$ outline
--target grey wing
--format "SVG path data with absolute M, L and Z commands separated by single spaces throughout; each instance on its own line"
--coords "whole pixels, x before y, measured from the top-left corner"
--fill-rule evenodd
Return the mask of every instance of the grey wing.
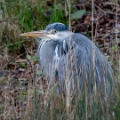
M 42 42 L 41 40 L 38 50 L 38 55 L 40 59 L 40 66 L 43 71 L 43 75 L 44 73 L 45 75 L 46 76 L 48 80 L 52 78 L 50 77 L 54 77 L 55 72 L 54 65 L 54 61 L 55 63 L 54 59 L 55 53 L 55 48 L 57 44 L 57 43 L 51 40 L 52 41 L 46 41 Z
M 63 47 L 61 47 L 61 51 L 64 51 L 65 54 L 64 54 L 59 57 L 59 61 L 57 66 L 58 76 L 58 80 L 59 80 L 63 90 L 65 90 L 65 81 L 66 77 L 69 78 L 69 79 L 71 83 L 71 90 L 73 90 L 79 83 L 79 86 L 82 90 L 82 87 L 84 84 L 85 81 L 90 92 L 92 92 L 94 88 L 96 88 L 96 92 L 99 92 L 104 95 L 106 94 L 110 94 L 112 90 L 113 82 L 112 74 L 112 70 L 107 60 L 106 59 L 96 46 L 94 44 L 95 56 L 95 68 L 93 62 L 92 48 L 92 44 L 93 44 L 88 38 L 84 36 L 79 34 L 74 34 L 76 35 L 71 38 L 72 39 L 66 40 L 62 43 L 63 45 Z

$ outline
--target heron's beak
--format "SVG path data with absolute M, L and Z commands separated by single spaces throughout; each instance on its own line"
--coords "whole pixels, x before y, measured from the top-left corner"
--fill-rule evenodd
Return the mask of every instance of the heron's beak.
M 21 34 L 19 35 L 21 36 L 34 37 L 38 37 L 42 38 L 43 37 L 47 37 L 47 31 L 46 30 L 43 30 L 39 31 L 34 31 Z

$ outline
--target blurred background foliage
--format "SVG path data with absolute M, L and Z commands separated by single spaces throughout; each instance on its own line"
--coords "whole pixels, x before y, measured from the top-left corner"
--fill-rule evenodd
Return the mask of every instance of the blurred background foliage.
M 63 4 L 66 2 L 64 1 L 59 1 L 59 0 L 55 2 L 52 0 L 48 0 L 44 1 L 38 0 L 2 0 L 0 3 L 0 29 L 1 27 L 0 36 L 0 43 L 1 47 L 3 46 L 7 46 L 10 51 L 12 50 L 13 51 L 20 48 L 22 46 L 22 42 L 26 42 L 24 41 L 22 41 L 19 35 L 20 35 L 20 33 L 36 30 L 44 29 L 45 28 L 47 24 L 55 22 L 62 22 L 66 24 L 67 24 L 68 20 L 65 15 L 65 7 Z

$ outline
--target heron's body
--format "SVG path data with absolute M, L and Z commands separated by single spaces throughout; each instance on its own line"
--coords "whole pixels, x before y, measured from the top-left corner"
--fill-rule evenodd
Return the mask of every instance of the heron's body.
M 89 87 L 91 93 L 93 91 L 93 87 L 96 86 L 96 91 L 99 92 L 104 95 L 107 93 L 110 94 L 112 90 L 113 82 L 112 74 L 112 70 L 108 62 L 104 56 L 91 40 L 83 35 L 75 33 L 68 31 L 67 27 L 63 24 L 59 23 L 53 23 L 55 24 L 51 24 L 46 27 L 46 32 L 47 30 L 48 34 L 47 38 L 43 36 L 39 38 L 38 33 L 37 34 L 37 39 L 42 39 L 40 42 L 38 49 L 38 54 L 40 58 L 40 63 L 43 70 L 43 72 L 50 81 L 54 78 L 55 78 L 63 92 L 64 90 L 65 92 L 66 87 L 65 83 L 66 79 L 69 79 L 71 92 L 72 91 L 79 86 L 81 90 L 85 82 Z M 58 30 L 56 34 L 55 30 Z M 28 35 L 24 34 L 22 35 L 26 36 Z M 51 32 L 50 30 L 54 30 Z M 26 34 L 30 34 L 32 33 L 28 33 Z
M 112 85 L 111 87 L 112 79 L 112 70 L 109 64 L 106 59 L 97 47 L 86 37 L 84 35 L 73 33 L 72 36 L 70 36 L 67 38 L 63 40 L 59 39 L 51 40 L 46 42 L 40 43 L 41 44 L 38 49 L 39 54 L 40 58 L 41 67 L 42 67 L 44 73 L 49 80 L 52 80 L 54 75 L 56 77 L 62 88 L 63 89 L 65 89 L 65 79 L 67 79 L 67 76 L 70 80 L 70 81 L 74 80 L 75 84 L 76 83 L 79 83 L 81 87 L 83 85 L 83 81 L 86 81 L 88 85 L 90 82 L 90 87 L 94 86 L 94 84 L 96 84 L 98 89 L 103 93 L 105 92 L 105 87 L 107 92 L 111 92 Z M 94 68 L 93 57 L 93 53 L 96 53 L 94 54 L 95 58 L 95 68 Z M 95 75 L 96 77 L 94 79 L 94 71 L 95 69 Z M 95 79 L 96 83 L 93 82 Z M 75 82 L 78 80 L 80 82 Z

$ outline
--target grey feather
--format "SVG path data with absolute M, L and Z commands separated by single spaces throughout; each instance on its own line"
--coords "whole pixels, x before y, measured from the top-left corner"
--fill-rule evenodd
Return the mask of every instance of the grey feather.
M 111 68 L 108 62 L 104 56 L 91 40 L 83 35 L 74 33 L 68 38 L 66 38 L 62 40 L 61 39 L 51 40 L 48 42 L 49 41 L 40 42 L 40 46 L 39 53 L 41 66 L 45 75 L 48 77 L 46 78 L 52 79 L 54 75 L 57 79 L 59 86 L 62 90 L 63 91 L 65 91 L 65 81 L 67 76 L 70 80 L 71 84 L 71 91 L 76 88 L 78 84 L 81 90 L 84 83 L 89 84 L 88 87 L 89 85 L 90 93 L 94 92 L 93 91 L 93 87 L 94 87 L 96 83 L 96 87 L 97 87 L 96 91 L 99 92 L 104 95 L 107 93 L 107 94 L 111 94 L 113 87 L 112 89 L 113 84 L 114 84 L 112 75 L 113 73 Z M 93 48 L 94 46 L 95 64 L 95 69 L 93 66 Z M 94 76 L 94 72 L 95 74 L 95 79 Z M 78 91 L 76 90 L 75 90 L 76 92 Z M 57 75 L 56 73 L 57 71 Z

